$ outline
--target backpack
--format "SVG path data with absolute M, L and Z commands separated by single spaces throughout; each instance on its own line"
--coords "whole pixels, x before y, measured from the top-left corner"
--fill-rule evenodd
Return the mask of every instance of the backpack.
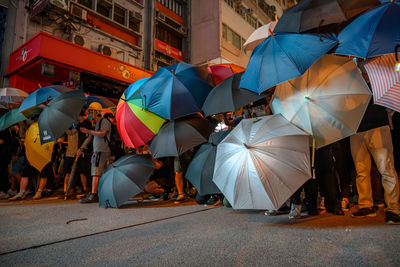
M 122 149 L 121 144 L 122 146 L 122 140 L 118 132 L 116 125 L 106 118 L 102 118 L 100 121 L 99 125 L 99 129 L 101 129 L 101 124 L 103 119 L 109 121 L 109 122 L 111 125 L 110 141 L 107 137 L 107 135 L 105 136 L 104 137 L 105 142 L 107 143 L 111 151 L 111 155 L 115 156 L 116 153 Z

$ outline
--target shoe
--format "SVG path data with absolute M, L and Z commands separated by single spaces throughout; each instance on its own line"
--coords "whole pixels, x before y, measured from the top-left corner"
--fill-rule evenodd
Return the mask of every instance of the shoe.
M 359 211 L 352 213 L 351 217 L 366 217 L 364 216 L 372 217 L 376 217 L 377 215 L 374 208 L 372 207 L 368 208 L 363 208 L 359 209 Z
M 381 200 L 377 200 L 379 201 L 374 201 L 374 207 L 376 208 L 380 208 L 385 206 L 384 202 Z
M 174 203 L 177 204 L 177 203 L 181 203 L 185 201 L 185 195 L 183 194 L 179 194 Z
M 265 213 L 266 216 L 276 216 L 278 213 L 278 211 L 276 210 L 266 210 Z
M 90 193 L 88 196 L 79 200 L 79 203 L 83 204 L 90 203 L 97 203 L 98 201 L 98 196 L 99 195 L 95 194 Z
M 343 198 L 341 202 L 341 207 L 343 211 L 349 211 L 349 200 L 347 198 Z
M 7 194 L 11 195 L 9 196 L 14 196 L 18 193 L 17 190 L 13 190 L 10 188 L 7 192 Z
M 37 191 L 33 197 L 32 199 L 34 200 L 38 200 L 42 198 L 42 191 Z
M 8 199 L 10 201 L 24 200 L 26 198 L 27 192 L 19 192 L 19 193 L 15 195 L 15 196 Z
M 336 206 L 335 209 L 331 210 L 326 210 L 329 212 L 335 215 L 343 216 L 344 214 L 343 210 L 342 210 L 341 206 Z
M 386 224 L 400 224 L 400 215 L 394 213 L 389 211 L 386 211 L 386 215 L 385 220 Z
M 204 204 L 211 205 L 213 205 L 218 199 L 214 196 L 216 195 L 211 195 L 207 202 Z
M 10 196 L 10 195 L 1 191 L 0 192 L 0 200 L 4 200 L 9 198 Z
M 324 204 L 324 197 L 322 197 L 320 198 L 320 202 L 318 208 L 318 209 L 322 210 L 326 210 L 326 208 Z
M 300 205 L 291 204 L 291 209 L 289 213 L 289 219 L 296 219 L 301 218 L 301 209 L 302 207 L 301 203 Z

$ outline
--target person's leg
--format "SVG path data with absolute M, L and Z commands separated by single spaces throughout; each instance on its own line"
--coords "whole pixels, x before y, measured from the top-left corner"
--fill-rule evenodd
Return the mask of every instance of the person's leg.
M 92 188 L 91 190 L 92 194 L 97 194 L 98 192 L 98 187 L 99 181 L 101 177 L 101 176 L 94 175 L 92 181 Z
M 47 181 L 47 177 L 41 177 L 39 183 L 38 190 L 33 197 L 33 200 L 36 200 L 41 199 L 42 195 L 42 191 L 43 191 L 46 185 Z
M 178 193 L 179 194 L 177 200 L 183 200 L 184 198 L 184 187 L 183 172 L 176 172 L 175 175 L 175 182 Z
M 83 189 L 84 192 L 87 192 L 88 190 L 88 184 L 86 175 L 83 173 L 81 173 L 80 176 L 81 182 Z
M 13 197 L 12 197 L 7 200 L 11 201 L 20 200 L 26 199 L 25 198 L 27 194 L 26 190 L 28 186 L 29 180 L 29 178 L 27 177 L 22 177 L 20 181 L 20 192 Z
M 66 192 L 68 184 L 70 173 L 66 173 L 65 175 L 64 182 L 64 194 Z

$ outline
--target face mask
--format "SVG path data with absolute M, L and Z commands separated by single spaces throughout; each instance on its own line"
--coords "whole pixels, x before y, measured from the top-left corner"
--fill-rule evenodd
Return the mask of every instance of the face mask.
M 91 120 L 93 120 L 93 118 L 89 112 L 88 117 L 88 119 Z

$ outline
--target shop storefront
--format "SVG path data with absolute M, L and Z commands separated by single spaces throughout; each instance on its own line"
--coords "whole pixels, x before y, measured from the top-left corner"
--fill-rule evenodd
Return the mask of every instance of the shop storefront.
M 77 88 L 82 89 L 87 93 L 100 95 L 118 99 L 124 90 L 132 83 L 139 79 L 149 77 L 154 73 L 126 63 L 119 60 L 102 54 L 67 41 L 53 36 L 44 32 L 40 32 L 34 36 L 10 55 L 8 73 L 10 80 L 10 87 L 18 88 L 30 92 L 42 87 L 54 84 L 60 84 L 72 88 Z

